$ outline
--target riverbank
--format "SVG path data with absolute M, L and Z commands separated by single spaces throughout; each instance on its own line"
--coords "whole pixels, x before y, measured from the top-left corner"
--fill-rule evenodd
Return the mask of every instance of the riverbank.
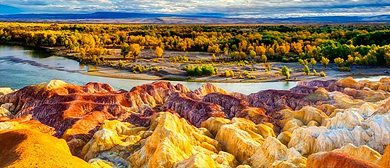
M 192 52 L 164 51 L 164 61 L 155 59 L 153 50 L 146 49 L 142 50 L 142 57 L 134 64 L 131 58 L 127 58 L 122 61 L 123 57 L 119 55 L 121 49 L 108 49 L 111 54 L 101 56 L 101 63 L 98 65 L 86 59 L 81 57 L 80 53 L 68 53 L 64 47 L 28 46 L 46 50 L 56 56 L 72 59 L 88 66 L 92 66 L 86 71 L 78 71 L 72 70 L 70 71 L 94 76 L 114 78 L 124 79 L 145 80 L 164 80 L 175 81 L 198 82 L 233 83 L 254 83 L 271 82 L 290 81 L 313 80 L 321 80 L 338 79 L 350 76 L 356 77 L 379 76 L 386 76 L 389 70 L 387 67 L 353 66 L 352 72 L 342 72 L 337 70 L 337 65 L 331 63 L 326 68 L 318 63 L 313 67 L 317 72 L 317 76 L 313 72 L 313 68 L 310 67 L 311 71 L 310 75 L 303 74 L 303 66 L 294 62 L 290 63 L 276 62 L 266 62 L 272 67 L 268 72 L 263 63 L 246 64 L 227 62 L 210 62 L 212 54 L 203 52 Z M 201 65 L 203 64 L 211 64 L 218 69 L 219 74 L 211 76 L 200 76 L 202 77 L 187 76 L 186 71 L 182 69 L 187 65 Z M 281 73 L 281 68 L 286 65 L 290 70 L 290 79 L 286 80 Z M 222 75 L 227 70 L 232 70 L 236 77 L 226 77 Z M 147 68 L 141 72 L 135 72 L 133 67 L 139 65 Z M 184 56 L 190 60 L 187 61 L 174 61 L 178 56 Z M 118 68 L 118 63 L 120 59 L 124 64 L 124 68 Z M 36 66 L 53 69 L 49 66 L 37 64 Z M 326 77 L 318 76 L 321 71 L 325 73 Z M 251 79 L 247 78 L 246 73 L 257 79 Z M 21 45 L 17 43 L 10 43 L 13 45 Z M 151 69 L 158 67 L 158 71 Z M 62 70 L 68 71 L 65 66 Z
M 386 67 L 354 66 L 350 72 L 342 72 L 337 69 L 337 65 L 333 63 L 329 64 L 326 68 L 322 65 L 318 63 L 313 67 L 317 72 L 317 76 L 313 72 L 313 68 L 310 67 L 311 71 L 310 75 L 305 75 L 303 71 L 303 66 L 296 63 L 270 62 L 266 63 L 271 66 L 271 70 L 267 72 L 263 63 L 258 63 L 242 65 L 238 66 L 236 63 L 206 62 L 203 64 L 211 64 L 219 70 L 219 74 L 211 76 L 200 76 L 202 77 L 187 76 L 186 71 L 182 69 L 187 65 L 202 65 L 202 63 L 192 63 L 200 60 L 211 59 L 210 54 L 207 58 L 208 53 L 192 52 L 186 52 L 165 51 L 168 58 L 163 59 L 166 61 L 155 61 L 153 54 L 150 50 L 143 50 L 144 58 L 140 58 L 135 64 L 130 60 L 122 61 L 126 63 L 126 67 L 121 69 L 115 66 L 115 60 L 105 65 L 98 65 L 98 70 L 84 73 L 88 75 L 101 76 L 115 78 L 146 80 L 165 80 L 176 81 L 199 82 L 235 83 L 252 83 L 271 82 L 290 81 L 313 80 L 320 80 L 339 79 L 349 76 L 356 77 L 379 76 L 386 76 L 389 69 Z M 139 65 L 149 67 L 159 67 L 160 71 L 146 70 L 141 73 L 132 71 L 132 66 L 136 65 Z M 168 61 L 177 54 L 184 54 L 193 61 L 183 62 L 176 62 Z M 281 75 L 281 68 L 286 65 L 290 70 L 290 79 L 286 80 L 285 76 Z M 81 60 L 77 53 L 71 54 L 59 55 L 77 60 Z M 226 70 L 231 70 L 235 73 L 235 77 L 224 77 L 223 74 Z M 105 58 L 120 58 L 119 54 L 102 57 Z M 247 72 L 250 75 L 255 77 L 257 79 L 249 79 L 243 74 Z M 119 53 L 120 49 L 111 49 L 112 52 Z M 323 71 L 327 76 L 322 77 L 318 74 Z M 87 63 L 89 64 L 96 65 L 92 63 Z

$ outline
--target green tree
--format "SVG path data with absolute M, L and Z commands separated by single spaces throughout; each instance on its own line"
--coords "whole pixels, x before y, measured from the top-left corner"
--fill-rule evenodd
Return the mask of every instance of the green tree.
M 304 65 L 304 72 L 307 76 L 308 75 L 310 74 L 310 70 L 308 66 L 306 65 Z
M 344 59 L 339 57 L 337 58 L 335 58 L 334 61 L 337 65 L 339 67 L 344 63 Z
M 321 60 L 321 64 L 324 65 L 325 69 L 326 67 L 329 63 L 329 59 L 324 57 L 322 57 Z
M 290 75 L 289 68 L 285 66 L 283 66 L 282 69 L 282 75 L 286 76 L 286 79 L 289 79 Z
M 312 67 L 312 69 L 314 69 L 314 65 L 318 64 L 316 63 L 318 62 L 314 59 L 316 58 L 311 58 L 310 63 Z
M 267 62 L 267 56 L 266 55 L 262 55 L 261 57 L 261 61 L 265 63 Z
M 121 55 L 124 57 L 122 58 L 126 58 L 126 55 L 127 57 L 130 52 L 130 46 L 126 43 L 124 43 L 121 48 Z
M 253 60 L 256 56 L 256 52 L 254 50 L 250 50 L 250 51 L 249 55 L 252 61 L 253 61 Z
M 138 44 L 131 44 L 130 47 L 131 54 L 133 57 L 135 63 L 136 61 L 136 60 L 139 56 L 140 58 L 141 52 L 141 46 Z
M 158 58 L 162 57 L 160 58 L 162 58 L 163 53 L 163 49 L 161 47 L 157 46 L 155 50 L 155 56 Z

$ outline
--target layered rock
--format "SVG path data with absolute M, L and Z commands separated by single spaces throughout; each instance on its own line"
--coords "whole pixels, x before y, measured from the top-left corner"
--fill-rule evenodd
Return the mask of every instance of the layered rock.
M 28 128 L 12 128 L 12 129 L 0 132 L 0 167 L 60 167 L 86 167 L 92 167 L 86 162 L 81 159 L 71 155 L 71 153 L 66 143 L 63 139 L 58 139 L 48 134 L 44 133 Z
M 349 155 L 345 153 L 335 152 L 321 152 L 309 156 L 307 162 L 307 168 L 315 167 L 318 168 L 341 168 L 339 167 L 348 168 L 358 168 L 356 167 L 363 168 L 380 168 L 380 166 L 362 159 Z
M 348 145 L 342 147 L 342 148 L 333 150 L 336 152 L 346 153 L 350 155 L 358 158 L 364 160 L 374 163 L 379 165 L 379 163 L 382 157 L 381 154 L 369 147 L 365 145 L 358 147 L 352 144 L 348 144 Z
M 263 91 L 258 91 L 260 92 L 250 94 L 247 99 L 248 99 L 249 104 L 254 107 L 263 107 L 263 102 L 270 106 L 275 107 L 286 105 L 292 109 L 294 110 L 299 109 L 305 106 L 313 104 L 310 100 L 305 99 L 306 94 L 298 93 L 290 91 L 274 90 L 267 90 Z
M 186 121 L 168 113 L 159 113 L 156 117 L 149 130 L 154 132 L 145 141 L 145 142 L 141 149 L 129 156 L 129 160 L 134 167 L 141 167 L 145 166 L 150 167 L 200 167 L 204 166 L 209 167 L 233 167 L 237 164 L 233 156 L 225 152 L 221 151 L 220 144 L 215 140 L 209 137 L 210 133 L 207 131 L 189 125 Z
M 185 94 L 178 92 L 172 94 L 164 105 L 165 108 L 170 109 L 176 112 L 182 117 L 186 119 L 191 123 L 194 125 L 199 127 L 201 123 L 211 117 L 225 117 L 225 113 L 222 111 L 221 106 L 211 103 L 207 102 L 203 102 L 199 100 L 195 100 L 188 97 Z
M 302 157 L 295 149 L 291 148 L 289 149 L 278 140 L 276 138 L 271 126 L 266 124 L 261 124 L 257 125 L 248 120 L 240 118 L 233 118 L 231 121 L 226 119 L 216 118 L 211 118 L 201 124 L 204 127 L 210 131 L 214 135 L 216 140 L 221 144 L 223 150 L 233 154 L 240 163 L 255 167 L 305 167 L 306 163 L 306 158 Z

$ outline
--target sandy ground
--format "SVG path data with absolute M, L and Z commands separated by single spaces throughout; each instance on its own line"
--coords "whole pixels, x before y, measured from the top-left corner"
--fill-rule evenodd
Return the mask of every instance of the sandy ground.
M 146 49 L 142 50 L 142 58 L 139 58 L 135 64 L 131 58 L 123 59 L 123 57 L 119 55 L 121 49 L 110 49 L 112 54 L 110 55 L 102 56 L 107 60 L 111 60 L 115 65 L 120 58 L 125 62 L 126 68 L 122 69 L 118 69 L 113 67 L 102 66 L 98 66 L 97 70 L 88 72 L 86 74 L 91 75 L 120 78 L 150 80 L 157 80 L 161 79 L 170 80 L 191 81 L 202 82 L 224 82 L 228 83 L 251 82 L 255 83 L 260 82 L 283 81 L 285 77 L 281 75 L 281 68 L 286 65 L 290 70 L 290 80 L 298 81 L 303 80 L 312 80 L 316 79 L 323 80 L 343 78 L 347 76 L 370 76 L 389 75 L 386 73 L 390 71 L 389 67 L 378 67 L 356 66 L 352 66 L 352 72 L 342 72 L 337 70 L 337 66 L 334 64 L 329 64 L 326 68 L 318 62 L 314 67 L 319 75 L 318 76 L 314 76 L 312 67 L 310 65 L 311 73 L 309 76 L 303 74 L 303 66 L 296 63 L 268 62 L 271 66 L 272 71 L 266 72 L 263 63 L 257 63 L 252 65 L 238 66 L 235 64 L 231 64 L 213 63 L 214 66 L 218 68 L 219 74 L 214 76 L 192 77 L 186 76 L 186 73 L 182 68 L 190 63 L 182 63 L 168 62 L 169 58 L 180 56 L 187 56 L 190 60 L 211 59 L 212 54 L 204 52 L 191 52 L 169 51 L 164 51 L 164 61 L 160 61 L 156 62 L 151 59 L 155 59 L 154 50 Z M 159 67 L 160 71 L 159 72 L 148 70 L 141 73 L 137 72 L 136 73 L 132 72 L 131 67 L 137 64 L 145 65 L 149 67 Z M 226 72 L 224 71 L 229 69 L 235 72 L 235 78 L 221 76 L 220 74 Z M 239 78 L 239 74 L 246 71 L 251 75 L 256 76 L 256 79 L 249 79 L 242 75 L 245 78 Z M 319 74 L 323 70 L 327 76 L 325 77 L 320 77 Z M 69 54 L 72 55 L 77 57 L 77 54 Z M 192 64 L 195 65 L 202 65 L 200 64 Z M 256 69 L 253 71 L 250 69 Z

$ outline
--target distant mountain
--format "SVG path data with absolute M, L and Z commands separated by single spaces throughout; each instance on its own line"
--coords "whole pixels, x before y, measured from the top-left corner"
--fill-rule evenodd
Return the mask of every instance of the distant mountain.
M 0 18 L 11 19 L 117 19 L 138 18 L 148 18 L 169 17 L 191 17 L 189 18 L 197 17 L 201 18 L 214 17 L 224 17 L 224 15 L 222 14 L 215 13 L 211 13 L 189 14 L 190 15 L 182 14 L 165 14 L 143 13 L 138 13 L 116 12 L 95 12 L 97 13 L 83 14 L 16 14 L 0 15 Z
M 18 8 L 12 6 L 0 4 L 0 14 L 14 14 L 22 12 L 22 10 Z
M 144 13 L 111 12 L 95 12 L 97 13 L 83 14 L 4 14 L 0 15 L 0 21 L 15 21 L 28 22 L 32 21 L 37 22 L 61 22 L 79 23 L 83 22 L 88 23 L 132 23 L 155 24 L 225 24 L 263 24 L 267 23 L 272 24 L 280 24 L 319 23 L 360 23 L 383 22 L 390 22 L 390 15 L 368 16 L 329 16 L 307 17 L 281 18 L 236 18 L 218 13 L 209 13 L 187 14 L 166 14 Z

